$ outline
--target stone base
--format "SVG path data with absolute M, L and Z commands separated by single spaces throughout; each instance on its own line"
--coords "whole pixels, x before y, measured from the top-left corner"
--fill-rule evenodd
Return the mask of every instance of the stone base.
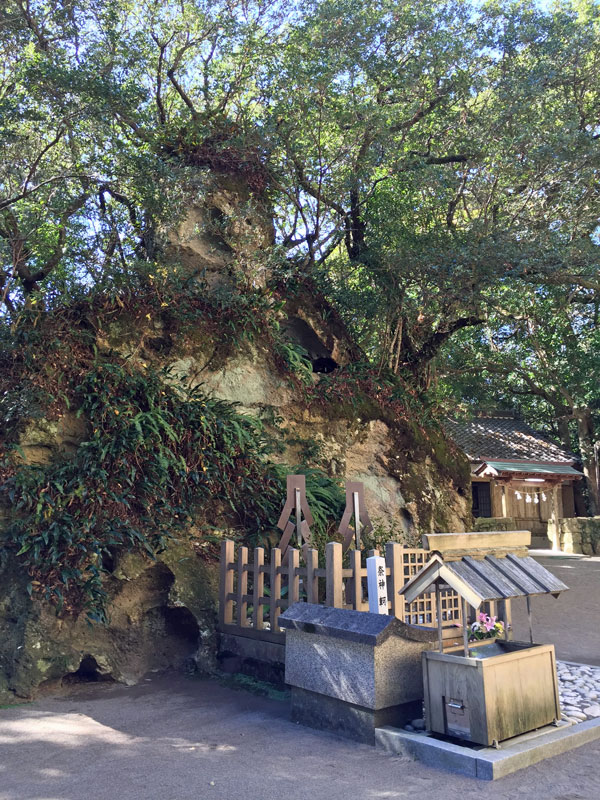
M 220 633 L 218 640 L 218 648 L 217 659 L 220 669 L 227 673 L 241 673 L 257 679 L 281 686 L 285 686 L 285 645 L 230 634 Z
M 332 732 L 340 736 L 375 746 L 376 741 L 375 732 L 377 728 L 388 726 L 401 726 L 422 715 L 422 699 L 376 710 L 353 704 L 331 697 L 293 686 L 291 693 L 291 721 L 311 727 Z
M 392 727 L 379 728 L 376 733 L 376 743 L 379 748 L 393 754 L 411 757 L 425 764 L 451 772 L 485 780 L 495 780 L 543 760 L 569 751 L 587 743 L 600 739 L 600 718 L 577 724 L 562 722 L 557 726 L 548 726 L 503 742 L 499 749 L 467 744 L 445 738 L 437 738 L 429 734 L 414 733 Z

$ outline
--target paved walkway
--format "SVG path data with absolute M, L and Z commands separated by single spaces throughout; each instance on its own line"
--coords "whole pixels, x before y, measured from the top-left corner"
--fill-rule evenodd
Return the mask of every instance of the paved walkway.
M 227 688 L 215 682 L 161 675 L 132 688 L 99 684 L 82 687 L 68 697 L 56 698 L 0 711 L 0 800 L 346 800 L 423 799 L 445 798 L 507 800 L 596 800 L 600 794 L 600 743 L 590 744 L 492 783 L 456 776 L 290 723 L 286 703 Z M 559 600 L 540 599 L 534 607 L 539 640 L 561 637 L 560 656 L 580 661 L 591 652 L 598 664 L 598 642 L 600 561 L 567 561 L 542 559 L 573 588 Z M 524 615 L 518 611 L 517 626 L 525 624 Z
M 600 665 L 600 557 L 590 558 L 578 558 L 554 556 L 536 556 L 537 560 L 570 587 L 557 599 L 551 596 L 532 597 L 531 601 L 535 641 L 554 642 L 556 649 L 557 657 L 565 660 Z M 514 638 L 527 641 L 529 637 L 525 600 L 514 600 L 513 605 Z M 598 795 L 600 798 L 600 778 Z

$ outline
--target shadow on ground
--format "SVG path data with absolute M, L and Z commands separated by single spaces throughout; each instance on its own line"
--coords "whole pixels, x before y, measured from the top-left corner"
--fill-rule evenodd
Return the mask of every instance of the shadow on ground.
M 275 800 L 368 800 L 458 797 L 462 800 L 480 800 L 482 795 L 493 800 L 595 800 L 598 796 L 597 768 L 600 756 L 600 743 L 591 744 L 529 768 L 491 784 L 451 774 L 290 723 L 287 702 L 259 696 L 220 683 L 164 674 L 130 688 L 100 683 L 74 687 L 69 695 L 0 711 L 0 800 Z M 534 598 L 534 615 L 538 641 L 555 640 L 560 658 L 600 663 L 600 562 L 545 559 L 540 560 L 570 585 L 572 590 L 556 601 L 552 598 Z M 516 608 L 515 631 L 520 637 L 527 634 L 525 609 Z

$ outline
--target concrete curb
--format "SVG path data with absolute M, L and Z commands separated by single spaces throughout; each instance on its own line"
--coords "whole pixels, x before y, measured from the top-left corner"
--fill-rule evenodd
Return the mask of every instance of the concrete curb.
M 557 728 L 550 726 L 505 742 L 498 750 L 489 747 L 473 748 L 435 738 L 425 734 L 419 734 L 388 726 L 376 729 L 375 735 L 377 747 L 389 753 L 409 756 L 429 765 L 456 773 L 486 780 L 495 780 L 543 760 L 566 752 L 600 738 L 600 718 L 576 724 L 562 724 Z
M 579 553 L 566 553 L 559 551 L 555 551 L 547 549 L 537 548 L 529 548 L 529 555 L 536 557 L 558 558 L 565 559 L 574 559 L 579 560 L 589 558 L 585 554 Z

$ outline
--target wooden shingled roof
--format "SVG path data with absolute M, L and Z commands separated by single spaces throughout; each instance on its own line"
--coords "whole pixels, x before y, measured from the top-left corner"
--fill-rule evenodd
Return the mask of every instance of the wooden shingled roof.
M 484 602 L 547 594 L 557 596 L 569 587 L 529 556 L 518 556 L 510 554 L 500 558 L 488 555 L 481 559 L 466 556 L 459 560 L 445 562 L 439 555 L 434 554 L 422 570 L 404 585 L 400 592 L 409 604 L 429 589 L 432 584 L 439 583 L 451 587 L 472 606 L 478 608 Z
M 577 459 L 574 455 L 543 434 L 537 431 L 523 421 L 515 419 L 510 416 L 491 416 L 478 416 L 471 419 L 449 419 L 444 422 L 444 427 L 448 435 L 465 453 L 471 461 L 534 461 L 538 462 L 571 464 Z

